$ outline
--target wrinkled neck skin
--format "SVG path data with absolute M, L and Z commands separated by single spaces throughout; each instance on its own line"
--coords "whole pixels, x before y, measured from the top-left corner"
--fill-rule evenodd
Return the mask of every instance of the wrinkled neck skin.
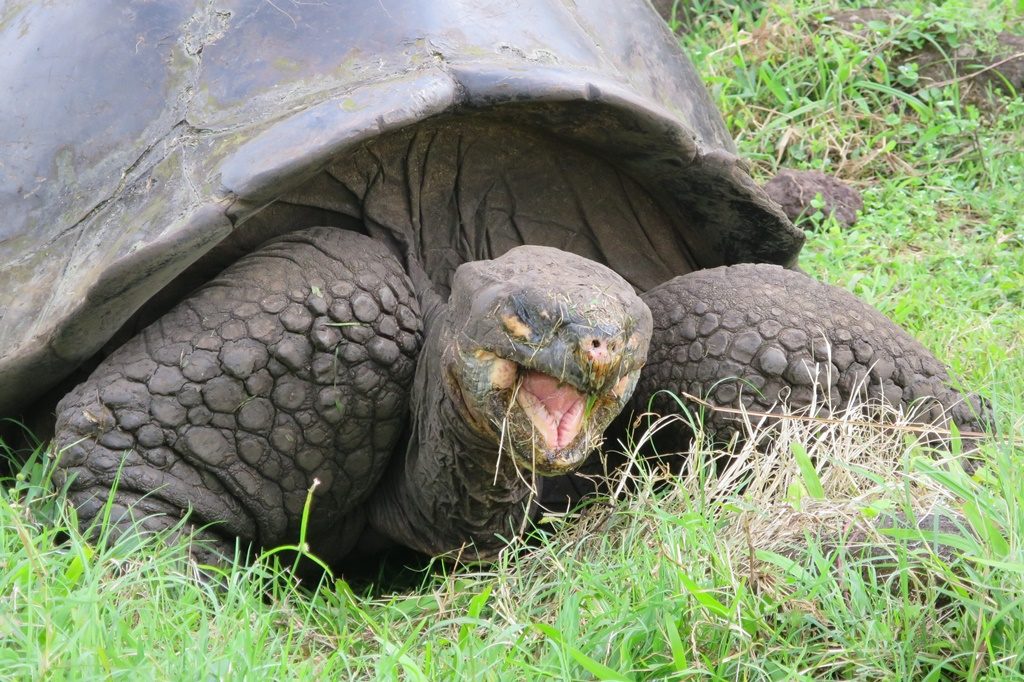
M 453 400 L 444 368 L 444 355 L 451 347 L 446 304 L 434 306 L 426 323 L 426 339 L 421 352 L 412 394 L 412 412 L 409 442 L 405 453 L 396 455 L 385 477 L 369 504 L 368 519 L 371 529 L 393 541 L 431 555 L 452 554 L 468 560 L 493 558 L 509 539 L 519 535 L 531 503 L 530 473 L 518 471 L 509 452 L 497 455 L 494 440 L 481 435 L 469 426 Z

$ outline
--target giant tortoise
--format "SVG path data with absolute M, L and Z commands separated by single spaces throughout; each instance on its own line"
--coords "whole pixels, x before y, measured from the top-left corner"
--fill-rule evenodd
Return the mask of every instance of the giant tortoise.
M 616 0 L 396 0 L 275 3 L 256 0 L 67 0 L 57 3 L 9 2 L 2 15 L 0 135 L 0 416 L 51 408 L 45 397 L 60 389 L 54 440 L 61 481 L 85 525 L 108 512 L 116 527 L 169 528 L 187 512 L 217 550 L 241 541 L 262 547 L 296 539 L 308 489 L 315 490 L 307 537 L 326 560 L 391 543 L 435 555 L 465 546 L 488 557 L 536 511 L 534 495 L 579 466 L 620 411 L 666 389 L 762 410 L 819 399 L 842 405 L 860 389 L 898 406 L 931 399 L 929 417 L 977 429 L 976 407 L 947 386 L 947 373 L 921 345 L 851 295 L 812 281 L 795 268 L 803 237 L 750 178 L 696 72 L 647 2 Z M 92 373 L 75 388 L 61 387 L 85 370 Z

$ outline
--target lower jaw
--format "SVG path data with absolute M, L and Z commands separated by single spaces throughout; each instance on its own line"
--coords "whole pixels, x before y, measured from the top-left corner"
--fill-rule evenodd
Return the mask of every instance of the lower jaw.
M 570 473 L 579 468 L 593 449 L 585 445 L 590 440 L 584 431 L 582 431 L 570 445 L 558 451 L 552 451 L 528 441 L 513 445 L 512 449 L 515 461 L 522 468 L 542 476 L 556 476 Z

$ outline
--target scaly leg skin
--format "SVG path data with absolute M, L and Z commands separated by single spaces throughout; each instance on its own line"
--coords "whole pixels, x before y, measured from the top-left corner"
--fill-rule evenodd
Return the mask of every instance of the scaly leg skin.
M 216 551 L 230 555 L 236 539 L 262 547 L 297 541 L 306 492 L 317 481 L 308 537 L 315 551 L 328 561 L 346 553 L 366 522 L 360 506 L 379 478 L 406 424 L 409 393 L 422 336 L 419 310 L 412 286 L 399 263 L 381 244 L 359 234 L 331 228 L 313 228 L 279 237 L 237 262 L 103 361 L 93 374 L 59 403 L 55 442 L 61 451 L 57 484 L 69 480 L 69 497 L 87 527 L 109 502 L 115 534 L 135 525 L 149 531 L 167 529 L 189 510 L 192 527 L 210 526 L 203 538 Z M 114 500 L 107 500 L 116 478 L 118 483 Z
M 961 431 L 983 432 L 989 421 L 987 409 L 977 396 L 965 396 L 950 387 L 946 370 L 927 349 L 877 311 L 844 290 L 817 282 L 801 273 L 770 265 L 740 265 L 702 270 L 678 277 L 642 295 L 654 315 L 654 331 L 648 360 L 631 404 L 635 412 L 645 412 L 652 397 L 654 412 L 677 413 L 677 403 L 659 391 L 683 392 L 718 406 L 765 413 L 778 412 L 783 402 L 791 409 L 805 408 L 814 400 L 833 409 L 844 409 L 852 400 L 883 402 L 906 411 L 915 410 L 918 420 L 942 427 L 953 421 Z M 718 442 L 727 441 L 737 430 L 737 414 L 710 410 L 703 425 Z

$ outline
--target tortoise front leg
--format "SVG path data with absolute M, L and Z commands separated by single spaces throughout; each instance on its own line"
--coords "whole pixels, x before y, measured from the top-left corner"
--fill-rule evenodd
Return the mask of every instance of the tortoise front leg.
M 943 365 L 924 347 L 885 316 L 842 289 L 817 282 L 803 274 L 777 266 L 748 264 L 702 270 L 672 279 L 642 295 L 653 313 L 654 331 L 648 360 L 631 404 L 636 412 L 645 412 L 652 397 L 654 412 L 669 413 L 679 410 L 673 399 L 659 391 L 688 394 L 718 406 L 764 413 L 779 412 L 783 403 L 794 410 L 817 404 L 841 411 L 853 400 L 881 401 L 905 411 L 913 409 L 922 421 L 942 426 L 951 421 L 965 431 L 983 431 L 987 412 L 977 396 L 964 396 L 949 386 L 949 378 Z M 737 414 L 710 409 L 705 416 L 705 429 L 718 441 L 728 440 L 737 429 Z
M 410 283 L 398 262 L 382 245 L 363 236 L 332 228 L 314 228 L 282 236 L 237 262 L 106 359 L 85 382 L 66 396 L 58 407 L 56 443 L 61 451 L 57 481 L 69 480 L 69 497 L 86 526 L 110 503 L 115 531 L 138 523 L 147 531 L 168 528 L 189 510 L 193 526 L 211 525 L 206 537 L 222 552 L 233 548 L 235 539 L 264 546 L 296 541 L 307 490 L 318 480 L 309 536 L 315 550 L 329 560 L 346 552 L 364 522 L 359 506 L 375 485 L 406 423 L 408 397 L 421 337 L 418 308 Z M 116 478 L 118 484 L 113 500 L 108 497 Z

